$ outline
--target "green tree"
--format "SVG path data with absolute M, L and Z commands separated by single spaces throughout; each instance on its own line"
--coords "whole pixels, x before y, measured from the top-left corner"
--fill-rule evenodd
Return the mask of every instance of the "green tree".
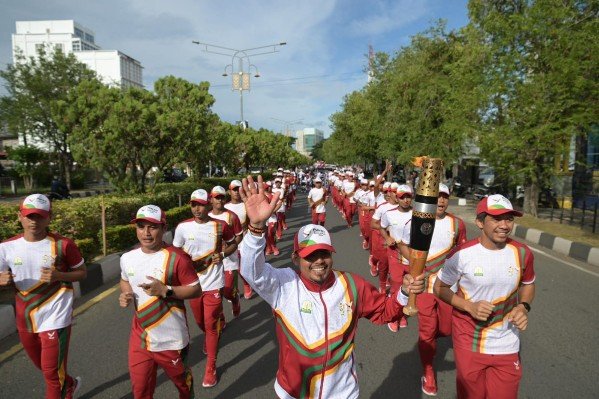
M 483 66 L 484 94 L 480 98 L 480 124 L 479 141 L 483 156 L 503 174 L 519 177 L 525 188 L 524 211 L 536 216 L 539 191 L 549 183 L 549 177 L 555 173 L 554 165 L 556 157 L 567 151 L 572 136 L 585 135 L 597 120 L 597 76 L 596 71 L 598 52 L 598 3 L 594 1 L 551 0 L 496 2 L 473 0 L 469 3 L 473 42 L 488 53 Z
M 13 168 L 19 176 L 23 178 L 24 186 L 26 190 L 32 190 L 33 186 L 34 177 L 40 166 L 47 158 L 47 154 L 43 151 L 35 147 L 22 145 L 12 148 L 7 146 L 8 159 L 14 162 Z
M 66 55 L 59 49 L 50 49 L 43 46 L 38 51 L 36 57 L 25 58 L 21 53 L 17 53 L 15 63 L 8 66 L 6 70 L 0 71 L 0 75 L 4 80 L 7 93 L 0 101 L 0 114 L 4 119 L 10 131 L 23 137 L 26 146 L 30 144 L 30 137 L 49 146 L 49 150 L 58 154 L 60 173 L 66 183 L 70 186 L 70 176 L 73 166 L 73 158 L 68 145 L 69 132 L 59 129 L 53 110 L 56 103 L 67 98 L 70 92 L 76 87 L 79 82 L 95 78 L 95 73 L 78 61 L 73 54 Z

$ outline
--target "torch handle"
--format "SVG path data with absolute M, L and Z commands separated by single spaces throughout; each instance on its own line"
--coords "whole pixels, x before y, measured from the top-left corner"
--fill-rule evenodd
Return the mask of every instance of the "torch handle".
M 410 249 L 410 255 L 409 259 L 410 265 L 410 275 L 414 277 L 421 275 L 425 267 L 426 262 L 428 254 L 428 251 L 423 251 L 412 249 Z M 408 305 L 403 308 L 403 313 L 409 316 L 413 316 L 417 314 L 418 310 L 416 304 L 416 294 L 410 292 L 409 295 Z

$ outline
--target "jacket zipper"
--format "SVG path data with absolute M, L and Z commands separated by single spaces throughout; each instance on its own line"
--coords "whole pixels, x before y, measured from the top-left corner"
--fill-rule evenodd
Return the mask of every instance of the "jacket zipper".
M 321 377 L 320 389 L 319 394 L 319 399 L 321 399 L 323 394 L 324 380 L 326 372 L 326 365 L 328 362 L 330 354 L 329 351 L 328 327 L 328 310 L 325 302 L 323 298 L 321 289 L 319 289 L 319 296 L 324 308 L 325 326 L 325 357 L 322 370 Z

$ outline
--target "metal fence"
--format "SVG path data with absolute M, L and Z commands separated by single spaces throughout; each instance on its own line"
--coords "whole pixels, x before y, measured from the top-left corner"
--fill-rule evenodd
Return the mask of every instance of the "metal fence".
M 563 197 L 557 200 L 559 207 L 543 208 L 539 208 L 539 217 L 553 221 L 557 221 L 561 224 L 575 225 L 586 231 L 592 232 L 594 234 L 598 232 L 598 228 L 597 223 L 599 207 L 599 196 L 587 196 L 586 198 L 573 201 L 569 209 L 565 208 L 569 201 Z

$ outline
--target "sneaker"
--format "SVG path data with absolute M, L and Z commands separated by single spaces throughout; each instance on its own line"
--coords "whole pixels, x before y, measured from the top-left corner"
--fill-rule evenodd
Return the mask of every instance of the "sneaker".
M 72 392 L 70 397 L 74 399 L 75 398 L 76 398 L 82 386 L 82 377 L 78 376 L 74 378 L 73 383 L 69 390 Z
M 425 372 L 425 376 L 421 376 L 421 386 L 422 392 L 429 396 L 437 396 L 438 391 L 434 373 L 434 370 L 430 369 L 430 371 Z
M 369 249 L 368 248 L 368 242 L 365 240 L 363 240 L 362 243 L 362 248 L 365 250 Z
M 265 255 L 272 255 L 273 252 L 271 251 L 273 250 L 267 249 L 266 248 Z
M 240 314 L 241 309 L 240 304 L 239 295 L 232 303 L 232 309 L 233 317 L 235 318 L 239 316 Z
M 370 275 L 374 277 L 378 275 L 378 269 L 377 265 L 373 264 L 371 261 L 372 255 L 369 259 L 370 269 Z
M 251 299 L 253 296 L 253 291 L 251 287 L 249 286 L 245 286 L 244 284 L 244 298 L 247 300 Z
M 203 380 L 202 385 L 205 388 L 214 387 L 217 383 L 217 374 L 215 365 L 213 365 L 207 364 Z
M 273 254 L 274 256 L 278 256 L 280 253 L 279 249 L 275 247 L 273 250 Z
M 402 328 L 406 328 L 408 325 L 407 317 L 403 315 L 399 322 L 399 327 Z
M 398 332 L 399 329 L 398 322 L 390 322 L 392 323 L 387 323 L 387 325 L 390 331 L 394 333 Z

